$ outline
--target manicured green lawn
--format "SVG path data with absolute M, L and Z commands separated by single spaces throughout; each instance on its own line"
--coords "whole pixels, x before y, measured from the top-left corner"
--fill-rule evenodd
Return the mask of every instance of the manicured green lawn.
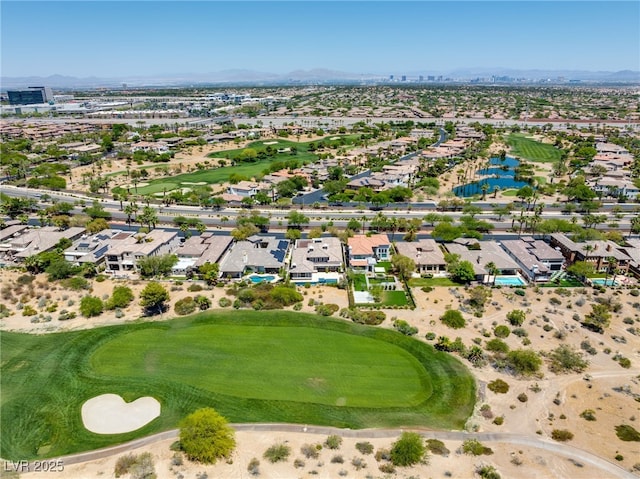
M 408 304 L 406 293 L 403 291 L 385 291 L 383 294 L 383 304 L 386 306 L 404 306 Z
M 502 190 L 501 195 L 505 196 L 514 197 L 517 195 L 518 190 L 516 189 L 509 189 L 504 191 L 503 192 Z
M 467 369 L 454 357 L 434 350 L 431 346 L 387 329 L 367 327 L 347 322 L 298 313 L 278 311 L 222 311 L 162 322 L 146 322 L 40 336 L 3 332 L 1 336 L 2 394 L 0 401 L 1 457 L 14 460 L 56 456 L 110 445 L 176 427 L 181 418 L 200 407 L 212 406 L 233 422 L 287 422 L 356 428 L 413 426 L 460 429 L 472 411 L 475 398 L 475 383 Z M 101 435 L 91 433 L 82 426 L 80 406 L 90 398 L 103 393 L 121 394 L 128 402 L 144 395 L 158 398 L 162 408 L 161 416 L 137 431 L 125 434 Z
M 552 145 L 536 141 L 520 133 L 513 133 L 507 136 L 506 140 L 511 149 L 510 153 L 519 157 L 536 162 L 554 162 L 560 159 L 561 155 L 561 151 Z
M 357 274 L 353 276 L 354 284 L 353 282 L 355 291 L 368 291 L 366 279 L 364 274 Z
M 414 287 L 419 287 L 430 286 L 434 287 L 438 286 L 445 287 L 458 287 L 463 285 L 455 282 L 448 278 L 444 277 L 437 277 L 435 278 L 413 278 L 409 280 L 409 286 Z

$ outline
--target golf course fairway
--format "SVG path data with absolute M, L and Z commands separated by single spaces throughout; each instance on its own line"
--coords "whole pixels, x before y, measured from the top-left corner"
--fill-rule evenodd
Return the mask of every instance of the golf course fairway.
M 81 331 L 35 335 L 2 332 L 1 339 L 1 456 L 10 460 L 57 456 L 111 445 L 176 427 L 182 418 L 199 407 L 214 407 L 231 422 L 284 422 L 356 428 L 371 427 L 427 427 L 459 430 L 473 410 L 476 386 L 470 372 L 455 358 L 424 343 L 392 331 L 307 314 L 278 311 L 218 311 L 162 322 L 140 322 Z M 162 414 L 146 426 L 126 434 L 100 435 L 85 430 L 80 415 L 81 404 L 99 394 L 119 394 L 128 402 L 147 395 L 161 402 Z

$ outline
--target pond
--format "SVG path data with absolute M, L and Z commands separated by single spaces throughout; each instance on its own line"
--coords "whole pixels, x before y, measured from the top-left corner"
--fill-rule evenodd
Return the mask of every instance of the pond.
M 482 184 L 488 184 L 487 196 L 493 194 L 496 185 L 502 190 L 513 188 L 518 189 L 529 184 L 525 181 L 515 181 L 515 169 L 519 164 L 519 160 L 507 156 L 505 160 L 495 157 L 489 160 L 490 167 L 480 169 L 475 173 L 485 178 L 463 185 L 457 186 L 452 190 L 455 195 L 461 197 L 468 197 L 482 194 Z

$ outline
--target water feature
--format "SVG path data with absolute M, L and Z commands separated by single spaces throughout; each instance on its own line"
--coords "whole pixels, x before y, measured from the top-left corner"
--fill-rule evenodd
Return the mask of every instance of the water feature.
M 503 190 L 513 188 L 518 189 L 529 184 L 525 181 L 515 181 L 515 168 L 520 164 L 519 160 L 511 157 L 506 157 L 504 161 L 497 157 L 494 157 L 489 160 L 489 166 L 476 171 L 476 174 L 484 178 L 467 184 L 458 186 L 452 190 L 455 195 L 461 197 L 468 197 L 482 194 L 482 185 L 488 184 L 487 195 L 492 195 L 496 186 Z

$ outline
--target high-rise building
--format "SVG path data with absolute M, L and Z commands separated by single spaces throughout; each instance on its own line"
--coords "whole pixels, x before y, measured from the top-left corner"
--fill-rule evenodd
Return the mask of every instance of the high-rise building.
M 394 75 L 390 75 L 389 80 L 393 81 L 394 79 Z
M 407 75 L 402 75 L 401 77 L 401 81 L 404 82 L 406 82 L 407 77 L 405 76 Z
M 28 87 L 27 89 L 17 90 L 8 90 L 7 92 L 10 104 L 13 105 L 23 105 L 47 103 L 54 100 L 52 91 L 50 87 Z

